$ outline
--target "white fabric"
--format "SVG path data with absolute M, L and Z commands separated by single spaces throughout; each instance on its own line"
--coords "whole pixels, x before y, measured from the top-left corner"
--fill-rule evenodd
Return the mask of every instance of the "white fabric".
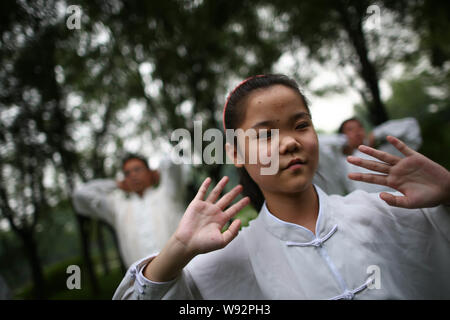
M 125 264 L 129 267 L 133 262 L 146 256 L 151 252 L 160 250 L 176 229 L 185 209 L 184 197 L 186 184 L 186 173 L 184 167 L 175 165 L 168 161 L 164 161 L 160 168 L 160 182 L 158 186 L 146 190 L 142 198 L 134 193 L 128 195 L 117 187 L 115 181 L 109 180 L 93 180 L 75 191 L 73 198 L 75 208 L 79 214 L 99 218 L 113 226 L 117 234 L 120 250 Z
M 358 189 L 370 192 L 393 191 L 394 190 L 384 186 L 351 180 L 347 177 L 348 173 L 354 172 L 367 173 L 374 173 L 374 172 L 346 162 L 346 156 L 342 152 L 343 147 L 347 144 L 347 137 L 342 134 L 338 135 L 319 135 L 319 166 L 313 182 L 322 188 L 328 194 L 337 194 L 344 195 Z M 417 150 L 421 145 L 422 141 L 419 124 L 415 118 L 405 118 L 404 119 L 388 121 L 377 127 L 373 131 L 376 140 L 381 142 L 377 149 L 383 151 L 402 157 L 404 157 L 398 150 L 385 140 L 387 135 L 391 135 L 396 137 L 403 141 L 412 149 Z M 352 155 L 364 159 L 380 161 L 363 153 L 356 149 Z
M 128 271 L 115 293 L 113 299 L 450 299 L 450 211 L 448 207 L 439 206 L 434 208 L 409 210 L 387 206 L 377 195 L 357 190 L 345 197 L 335 195 L 328 196 L 316 186 L 319 198 L 319 214 L 314 235 L 311 231 L 301 226 L 283 221 L 272 215 L 264 205 L 256 219 L 250 222 L 249 226 L 242 229 L 236 238 L 223 249 L 196 256 L 184 269 L 178 278 L 168 282 L 151 282 L 142 275 L 143 268 L 156 254 L 135 263 Z M 380 271 L 376 276 L 370 272 L 375 266 Z

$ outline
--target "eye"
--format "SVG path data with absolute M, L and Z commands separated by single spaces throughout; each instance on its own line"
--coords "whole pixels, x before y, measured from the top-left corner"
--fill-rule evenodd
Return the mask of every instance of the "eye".
M 298 130 L 303 129 L 309 126 L 309 122 L 305 122 L 307 121 L 303 122 L 302 122 L 295 127 L 296 131 L 298 129 L 300 129 Z

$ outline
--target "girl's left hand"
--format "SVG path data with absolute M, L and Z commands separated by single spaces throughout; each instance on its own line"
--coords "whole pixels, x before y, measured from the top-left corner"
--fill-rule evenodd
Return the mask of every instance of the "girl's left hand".
M 378 172 L 383 174 L 359 173 L 351 173 L 347 176 L 353 180 L 382 185 L 392 188 L 401 192 L 405 196 L 395 196 L 386 192 L 380 193 L 380 198 L 392 206 L 407 208 L 420 208 L 433 207 L 442 204 L 450 205 L 450 172 L 443 167 L 421 154 L 408 147 L 405 143 L 396 138 L 388 135 L 386 140 L 402 153 L 405 157 L 401 158 L 382 151 L 377 150 L 367 146 L 362 145 L 358 147 L 360 151 L 384 162 L 366 160 L 352 156 L 347 157 L 347 161 L 352 164 L 371 170 Z

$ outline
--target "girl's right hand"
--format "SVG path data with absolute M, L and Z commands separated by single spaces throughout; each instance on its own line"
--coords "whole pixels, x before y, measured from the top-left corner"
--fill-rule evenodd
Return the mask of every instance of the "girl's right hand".
M 184 267 L 198 254 L 209 252 L 225 247 L 238 233 L 240 224 L 240 220 L 235 220 L 224 233 L 220 232 L 226 223 L 251 201 L 248 197 L 242 199 L 225 210 L 225 209 L 242 190 L 242 186 L 238 185 L 223 196 L 217 201 L 220 195 L 228 181 L 228 177 L 224 177 L 211 192 L 205 201 L 204 199 L 211 181 L 210 177 L 204 180 L 196 196 L 186 210 L 175 232 L 158 255 L 144 268 L 143 273 L 146 278 L 153 281 L 160 282 L 168 281 L 176 278 Z
M 223 177 L 205 200 L 204 199 L 211 182 L 210 178 L 205 179 L 200 188 L 197 194 L 186 210 L 173 237 L 184 247 L 184 248 L 189 255 L 193 256 L 223 248 L 234 239 L 238 233 L 240 225 L 240 220 L 234 220 L 227 230 L 222 233 L 221 231 L 225 224 L 243 208 L 251 202 L 247 196 L 231 206 L 227 210 L 226 208 L 242 191 L 242 185 L 237 186 L 217 200 L 229 180 L 229 177 Z

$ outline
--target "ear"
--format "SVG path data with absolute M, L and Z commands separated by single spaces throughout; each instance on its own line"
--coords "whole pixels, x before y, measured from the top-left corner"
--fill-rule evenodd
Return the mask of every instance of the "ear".
M 236 148 L 231 146 L 231 144 L 227 142 L 225 145 L 225 147 L 226 153 L 228 157 L 233 163 L 235 167 L 240 168 L 244 166 L 244 164 L 240 163 L 238 163 L 238 157 L 237 150 Z

